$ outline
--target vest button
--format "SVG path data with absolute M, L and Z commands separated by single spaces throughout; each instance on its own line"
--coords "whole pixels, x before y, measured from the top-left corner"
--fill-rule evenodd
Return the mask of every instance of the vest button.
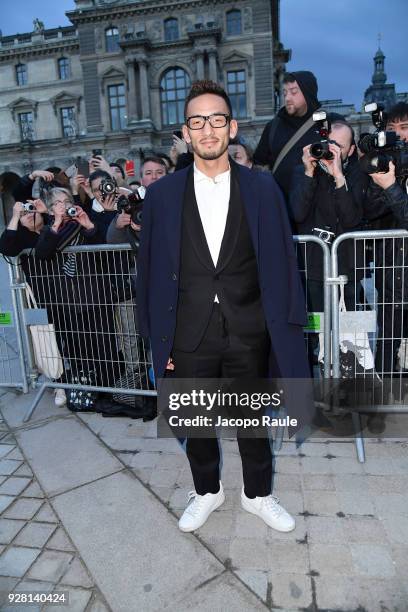
M 175 282 L 177 280 L 177 276 L 176 273 L 173 273 L 172 278 Z
M 173 310 L 173 306 L 169 306 L 168 309 L 169 312 L 172 312 Z
M 162 342 L 166 342 L 168 338 L 166 337 L 168 336 L 164 336 L 161 338 Z

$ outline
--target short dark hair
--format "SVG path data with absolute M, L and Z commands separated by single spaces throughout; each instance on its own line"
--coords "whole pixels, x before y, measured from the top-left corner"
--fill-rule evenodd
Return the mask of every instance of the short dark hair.
M 142 163 L 140 167 L 140 172 L 142 175 L 144 166 L 147 162 L 152 162 L 163 166 L 167 175 L 167 166 L 165 162 L 161 157 L 155 156 L 149 156 L 144 158 Z
M 296 81 L 296 78 L 294 74 L 290 72 L 286 72 L 284 75 L 283 79 L 283 83 L 285 84 L 288 83 L 292 83 Z
M 125 179 L 125 173 L 121 165 L 115 162 L 112 162 L 108 165 L 113 168 L 118 168 L 120 171 L 122 178 Z
M 200 80 L 194 82 L 187 97 L 185 101 L 184 110 L 184 116 L 187 120 L 187 108 L 190 101 L 197 97 L 207 94 L 211 94 L 216 95 L 220 97 L 226 102 L 228 109 L 229 114 L 232 119 L 233 114 L 231 102 L 227 94 L 223 88 L 215 82 L 208 80 Z
M 104 170 L 100 169 L 96 170 L 90 174 L 89 178 L 89 182 L 90 186 L 92 186 L 92 182 L 97 179 L 100 178 L 107 179 L 111 179 L 112 177 L 109 173 Z
M 390 122 L 401 121 L 408 118 L 408 102 L 399 102 L 389 109 L 387 121 Z

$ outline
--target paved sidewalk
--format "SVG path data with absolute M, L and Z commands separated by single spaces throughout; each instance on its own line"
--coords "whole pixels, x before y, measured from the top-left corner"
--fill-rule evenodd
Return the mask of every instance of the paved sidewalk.
M 238 504 L 242 480 L 238 450 L 234 440 L 223 440 L 223 480 L 227 501 L 196 534 L 182 534 L 177 527 L 177 518 L 183 511 L 192 482 L 185 455 L 174 439 L 156 439 L 156 422 L 145 423 L 128 419 L 106 419 L 96 414 L 75 415 L 53 405 L 53 395 L 46 393 L 29 424 L 21 421 L 32 397 L 9 393 L 0 397 L 0 409 L 4 419 L 0 426 L 0 591 L 21 590 L 69 590 L 71 603 L 61 610 L 131 612 L 165 610 L 254 610 L 372 612 L 408 612 L 408 443 L 366 441 L 366 464 L 357 463 L 353 442 L 323 440 L 304 443 L 298 451 L 292 442 L 285 442 L 276 460 L 274 492 L 296 517 L 297 527 L 293 533 L 281 534 L 267 528 L 262 521 L 244 512 Z M 36 610 L 35 606 L 7 607 L 0 602 L 0 610 Z

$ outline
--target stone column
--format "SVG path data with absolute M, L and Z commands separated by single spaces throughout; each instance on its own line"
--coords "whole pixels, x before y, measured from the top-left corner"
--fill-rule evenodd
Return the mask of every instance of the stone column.
M 201 80 L 204 79 L 204 56 L 203 51 L 196 51 L 195 55 L 196 69 L 196 76 L 197 80 Z
M 140 77 L 141 101 L 142 115 L 142 120 L 151 119 L 150 108 L 150 98 L 148 82 L 147 73 L 147 63 L 146 59 L 139 59 L 138 61 Z
M 217 53 L 214 49 L 208 52 L 209 58 L 209 79 L 215 82 L 219 81 L 218 80 L 217 65 Z
M 134 122 L 138 120 L 137 113 L 137 101 L 136 96 L 137 94 L 136 89 L 135 66 L 134 59 L 128 59 L 126 62 L 127 67 L 128 87 L 128 94 L 127 98 L 128 102 L 128 123 Z

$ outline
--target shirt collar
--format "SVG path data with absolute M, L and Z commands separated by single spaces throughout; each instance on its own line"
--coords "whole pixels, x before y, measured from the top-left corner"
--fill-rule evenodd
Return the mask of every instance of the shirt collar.
M 231 170 L 230 166 L 226 171 L 217 175 L 213 178 L 206 175 L 198 169 L 194 162 L 194 179 L 196 183 L 207 181 L 214 183 L 219 183 L 224 182 L 229 180 Z

